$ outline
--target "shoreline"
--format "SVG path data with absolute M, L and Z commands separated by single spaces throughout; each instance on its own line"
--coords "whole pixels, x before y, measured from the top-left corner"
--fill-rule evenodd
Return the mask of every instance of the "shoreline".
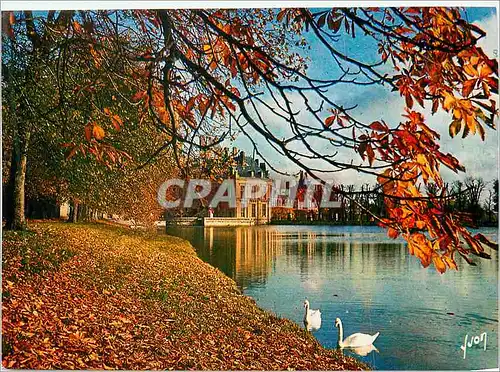
M 253 299 L 242 294 L 234 281 L 198 257 L 190 243 L 179 238 L 104 224 L 79 224 L 39 222 L 29 224 L 30 232 L 3 232 L 3 363 L 5 368 L 20 369 L 187 369 L 232 370 L 254 369 L 269 370 L 286 369 L 339 370 L 368 369 L 367 365 L 338 351 L 323 348 L 311 334 L 290 320 L 280 318 L 258 307 Z
M 334 222 L 329 223 L 314 221 L 288 221 L 283 220 L 279 221 L 272 221 L 266 224 L 260 224 L 248 226 L 243 225 L 233 226 L 230 227 L 244 227 L 279 226 L 327 226 L 350 227 L 380 227 L 377 223 L 369 224 L 341 224 Z M 158 231 L 162 230 L 163 232 L 166 228 L 173 227 L 197 227 L 202 228 L 207 227 L 202 225 L 187 225 L 167 224 L 169 225 L 155 226 Z M 474 230 L 478 230 L 484 228 L 498 228 L 498 225 L 494 224 L 490 224 L 492 225 L 471 226 L 464 225 L 469 229 Z M 223 228 L 229 226 L 212 226 L 209 228 Z M 384 229 L 383 227 L 380 228 Z

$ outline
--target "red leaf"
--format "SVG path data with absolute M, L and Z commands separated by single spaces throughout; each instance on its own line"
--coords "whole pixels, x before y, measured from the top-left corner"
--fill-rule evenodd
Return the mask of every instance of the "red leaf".
M 436 113 L 439 106 L 439 100 L 435 99 L 433 99 L 432 108 L 432 114 Z
M 386 131 L 387 129 L 382 123 L 378 121 L 375 121 L 370 124 L 370 128 L 377 131 Z
M 326 21 L 327 14 L 328 16 L 329 14 L 330 13 L 326 12 L 325 13 L 321 15 L 318 19 L 317 24 L 319 28 L 323 27 Z
M 477 233 L 479 234 L 474 235 L 474 239 L 476 239 L 480 241 L 482 243 L 495 250 L 498 250 L 498 243 L 491 242 L 491 241 L 482 234 L 481 233 Z
M 132 98 L 133 101 L 139 101 L 143 99 L 147 94 L 147 92 L 145 91 L 139 91 L 141 92 L 137 92 Z
M 397 238 L 399 234 L 398 231 L 392 228 L 389 228 L 387 234 L 390 238 L 395 239 Z
M 477 81 L 477 79 L 470 79 L 472 80 L 468 80 L 463 83 L 462 94 L 463 97 L 468 97 L 474 88 Z
M 80 33 L 82 30 L 82 26 L 81 28 L 80 24 L 76 21 L 73 22 L 73 27 L 75 31 L 75 32 Z
M 328 24 L 328 28 L 334 31 L 334 33 L 337 33 L 339 30 L 341 26 L 342 18 L 339 18 L 336 20 L 333 19 L 333 16 L 329 16 L 327 20 Z
M 328 126 L 332 126 L 331 125 L 335 119 L 335 115 L 333 115 L 331 116 L 327 118 L 326 118 L 325 122 L 325 126 L 330 127 Z

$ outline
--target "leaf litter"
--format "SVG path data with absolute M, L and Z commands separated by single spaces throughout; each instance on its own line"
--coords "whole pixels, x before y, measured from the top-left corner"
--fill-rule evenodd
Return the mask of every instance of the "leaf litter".
M 254 301 L 240 292 L 233 280 L 197 257 L 191 244 L 179 238 L 129 230 L 102 224 L 74 224 L 37 222 L 30 224 L 30 232 L 4 232 L 2 245 L 3 251 L 2 311 L 3 329 L 3 367 L 14 369 L 107 369 L 285 370 L 352 370 L 367 369 L 366 365 L 337 351 L 323 348 L 312 335 L 294 323 L 258 308 Z

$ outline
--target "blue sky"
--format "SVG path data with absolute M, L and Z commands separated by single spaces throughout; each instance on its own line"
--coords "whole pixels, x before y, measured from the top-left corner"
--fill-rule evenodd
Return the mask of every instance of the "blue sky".
M 427 107 L 421 110 L 431 126 L 441 134 L 443 151 L 455 154 L 467 169 L 467 174 L 459 176 L 445 169 L 443 173 L 445 180 L 450 181 L 458 177 L 462 178 L 468 175 L 482 177 L 487 181 L 497 178 L 498 160 L 498 131 L 487 130 L 485 143 L 480 140 L 479 136 L 469 137 L 464 140 L 459 136 L 452 139 L 448 135 L 449 116 L 441 113 L 431 116 L 430 111 Z M 371 121 L 383 119 L 390 125 L 397 125 L 401 119 L 404 103 L 398 92 L 390 92 L 388 88 L 379 86 L 362 87 L 349 85 L 341 85 L 331 90 L 329 95 L 337 103 L 347 106 L 357 104 L 356 115 L 367 121 Z M 496 8 L 478 8 L 465 8 L 464 17 L 472 21 L 486 31 L 487 36 L 479 43 L 490 57 L 494 57 L 494 50 L 498 50 L 498 23 Z M 311 48 L 308 54 L 310 58 L 308 73 L 315 77 L 324 78 L 338 74 L 338 68 L 334 66 L 332 59 L 328 51 L 313 37 L 308 37 Z M 377 54 L 372 40 L 359 34 L 353 39 L 347 35 L 343 35 L 338 44 L 341 50 L 350 56 L 364 60 L 377 60 Z M 297 172 L 298 168 L 290 161 L 278 154 L 262 141 L 257 141 L 259 149 L 267 160 L 279 169 L 293 173 Z M 335 174 L 334 178 L 337 182 L 348 184 L 374 183 L 375 179 L 371 176 L 361 175 L 352 171 L 347 171 Z M 261 114 L 267 119 L 266 123 L 280 136 L 288 132 L 287 123 L 265 111 Z M 249 140 L 242 135 L 235 140 L 233 145 L 251 154 L 253 150 Z M 354 160 L 359 163 L 360 157 L 349 150 L 339 152 L 338 159 L 344 161 Z M 312 143 L 315 149 L 333 152 L 332 148 L 320 143 Z M 293 109 L 304 110 L 299 99 Z

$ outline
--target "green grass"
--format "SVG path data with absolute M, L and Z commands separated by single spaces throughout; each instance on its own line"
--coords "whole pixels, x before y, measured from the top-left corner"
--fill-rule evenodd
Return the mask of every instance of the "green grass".
M 3 234 L 3 241 L 17 241 L 17 252 L 20 256 L 20 269 L 32 275 L 42 273 L 46 271 L 50 271 L 57 270 L 62 263 L 72 258 L 76 253 L 60 239 L 48 232 L 41 233 L 36 233 L 32 231 L 5 231 Z M 6 262 L 4 259 L 3 264 Z

